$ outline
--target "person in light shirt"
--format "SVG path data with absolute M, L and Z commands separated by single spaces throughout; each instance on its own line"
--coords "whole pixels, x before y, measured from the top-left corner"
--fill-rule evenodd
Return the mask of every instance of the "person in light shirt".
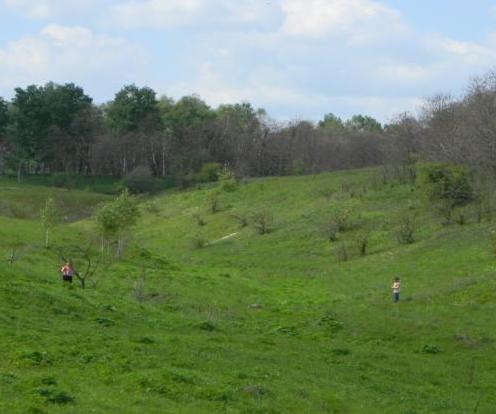
M 399 301 L 400 295 L 400 279 L 399 277 L 395 277 L 393 281 L 393 283 L 391 287 L 392 289 L 393 295 L 393 299 L 394 303 L 397 303 Z
M 62 274 L 63 280 L 65 282 L 72 283 L 74 271 L 73 266 L 71 262 L 66 262 L 62 267 L 60 270 Z

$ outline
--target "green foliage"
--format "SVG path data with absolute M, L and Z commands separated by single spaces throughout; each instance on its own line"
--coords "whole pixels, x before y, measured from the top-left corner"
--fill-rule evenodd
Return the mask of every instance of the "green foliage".
M 475 197 L 472 182 L 472 173 L 467 167 L 461 166 L 454 166 L 442 164 L 436 164 L 427 167 L 425 171 L 425 180 L 429 194 L 433 200 L 437 200 L 448 201 L 452 203 L 453 207 L 463 205 L 472 201 Z
M 106 107 L 105 111 L 107 116 L 106 119 L 111 130 L 116 133 L 134 132 L 140 130 L 146 132 L 151 132 L 159 130 L 161 126 L 159 107 L 155 92 L 151 88 L 145 87 L 140 88 L 133 84 L 123 87 L 115 96 L 114 100 Z
M 219 175 L 219 179 L 220 189 L 225 192 L 231 193 L 237 190 L 239 186 L 238 182 L 234 174 L 231 170 L 226 167 L 221 171 Z
M 362 231 L 357 234 L 354 239 L 357 250 L 360 256 L 366 256 L 368 251 L 369 245 L 369 240 L 370 236 L 368 232 L 366 232 Z
M 153 194 L 158 192 L 164 189 L 164 185 L 161 179 L 153 177 L 149 168 L 144 166 L 137 167 L 123 178 L 121 182 L 124 187 L 132 194 Z
M 72 174 L 63 172 L 64 173 L 56 173 L 51 176 L 51 185 L 55 187 L 60 188 L 72 189 L 76 186 L 75 185 L 76 176 Z
M 4 99 L 0 97 L 0 138 L 5 133 L 9 120 L 8 112 L 8 108 L 7 104 Z
M 222 165 L 219 163 L 214 162 L 208 163 L 203 165 L 197 177 L 197 182 L 213 182 L 218 181 L 220 175 L 222 170 Z
M 16 88 L 10 115 L 13 133 L 9 135 L 10 142 L 14 150 L 14 160 L 16 164 L 29 162 L 38 162 L 42 160 L 51 164 L 54 170 L 61 170 L 60 160 L 63 153 L 65 158 L 70 158 L 75 153 L 75 144 L 79 140 L 76 124 L 90 124 L 92 99 L 84 93 L 83 89 L 71 83 L 60 85 L 53 83 L 48 83 L 42 86 L 31 85 L 26 88 Z
M 261 210 L 252 214 L 251 222 L 253 226 L 258 234 L 263 235 L 269 233 L 273 231 L 273 222 L 274 220 L 273 215 L 269 209 L 265 208 Z
M 215 213 L 219 212 L 220 208 L 220 191 L 216 188 L 214 189 L 209 191 L 206 198 L 208 208 L 211 213 Z
M 249 223 L 249 216 L 246 212 L 242 211 L 235 211 L 231 213 L 232 218 L 234 218 L 237 222 L 240 229 L 247 227 Z
M 295 160 L 293 160 L 291 168 L 291 175 L 303 175 L 305 172 L 305 163 L 303 160 L 299 159 Z
M 340 243 L 334 250 L 335 255 L 338 262 L 345 262 L 351 259 L 351 253 L 349 247 L 346 243 Z
M 45 230 L 45 247 L 49 247 L 49 230 L 53 228 L 57 225 L 60 220 L 60 214 L 53 198 L 49 197 L 45 202 L 45 206 L 41 209 L 40 214 L 41 221 L 43 226 Z
M 359 115 L 355 115 L 345 123 L 345 128 L 352 131 L 361 132 L 382 132 L 382 125 L 378 121 L 373 118 L 369 116 Z
M 351 199 L 350 201 L 338 204 L 333 206 L 331 212 L 331 226 L 333 226 L 337 232 L 344 232 L 348 231 L 352 229 L 354 224 L 354 217 L 357 203 Z
M 199 249 L 207 246 L 208 245 L 208 241 L 203 234 L 199 233 L 198 232 L 191 240 L 191 246 L 195 249 Z
M 344 128 L 344 124 L 342 120 L 337 116 L 332 113 L 329 113 L 324 116 L 323 120 L 319 121 L 318 125 L 321 128 L 338 131 L 342 131 Z
M 400 215 L 396 229 L 396 238 L 400 244 L 411 244 L 415 242 L 415 234 L 417 230 L 417 219 L 415 214 L 405 213 Z
M 193 215 L 201 210 L 210 187 L 169 193 L 152 199 L 160 206 L 160 216 L 142 207 L 143 217 L 132 229 L 134 242 L 128 244 L 128 254 L 102 267 L 103 276 L 84 293 L 76 283 L 72 290 L 61 284 L 56 272 L 60 258 L 56 249 L 43 249 L 39 242 L 39 220 L 19 219 L 0 213 L 0 335 L 3 343 L 0 364 L 0 413 L 21 413 L 166 412 L 189 413 L 317 413 L 460 412 L 492 413 L 495 356 L 493 351 L 495 324 L 490 316 L 495 303 L 494 254 L 488 250 L 488 237 L 493 225 L 470 220 L 463 226 L 441 227 L 420 190 L 409 186 L 380 187 L 350 201 L 348 194 L 336 193 L 329 202 L 317 195 L 321 189 L 337 188 L 344 179 L 359 189 L 374 169 L 301 177 L 284 177 L 248 180 L 236 193 L 222 192 L 222 202 L 233 207 L 208 216 L 208 226 L 198 227 Z M 19 186 L 0 180 L 0 200 L 5 204 L 18 203 L 29 211 L 32 204 L 37 214 L 51 192 L 63 214 L 83 204 L 93 206 L 107 197 L 74 190 L 70 192 L 38 186 Z M 325 223 L 333 206 L 348 206 L 353 201 L 353 221 L 359 216 L 365 221 L 362 229 L 352 225 L 332 248 L 345 243 L 351 258 L 340 263 L 316 230 Z M 257 211 L 268 207 L 277 221 L 277 232 L 262 238 L 233 219 L 233 212 Z M 59 225 L 57 235 L 61 245 L 83 246 L 95 235 L 93 223 L 85 219 Z M 404 248 L 390 236 L 401 213 L 416 214 L 421 227 L 415 245 Z M 216 240 L 236 232 L 235 238 L 194 250 L 188 242 L 201 230 L 203 240 Z M 390 303 L 390 280 L 398 274 L 402 280 L 402 301 L 398 307 Z M 365 229 L 371 233 L 366 256 L 359 258 L 355 240 Z M 13 245 L 19 246 L 19 260 L 12 266 L 4 259 Z
M 135 198 L 126 191 L 123 191 L 116 199 L 111 202 L 106 203 L 100 206 L 95 212 L 94 217 L 100 234 L 105 240 L 114 237 L 120 238 L 123 232 L 135 225 L 140 216 L 140 212 Z

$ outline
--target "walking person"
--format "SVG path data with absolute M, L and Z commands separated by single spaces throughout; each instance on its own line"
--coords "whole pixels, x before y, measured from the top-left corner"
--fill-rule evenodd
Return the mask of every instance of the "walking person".
M 400 284 L 400 279 L 399 277 L 395 277 L 393 281 L 393 283 L 391 287 L 392 288 L 393 298 L 393 302 L 395 303 L 399 302 L 400 296 L 401 285 Z
M 74 271 L 73 266 L 71 262 L 66 262 L 62 267 L 60 270 L 62 274 L 62 278 L 64 282 L 72 283 Z

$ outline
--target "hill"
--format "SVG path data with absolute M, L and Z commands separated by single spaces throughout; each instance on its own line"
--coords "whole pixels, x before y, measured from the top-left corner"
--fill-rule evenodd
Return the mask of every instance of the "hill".
M 215 184 L 185 191 L 174 191 L 141 200 L 142 217 L 125 241 L 126 249 L 120 260 L 109 255 L 85 289 L 63 286 L 58 273 L 62 255 L 74 257 L 78 267 L 85 267 L 79 248 L 97 237 L 94 223 L 87 218 L 91 209 L 111 196 L 0 181 L 0 413 L 10 413 L 340 413 L 492 413 L 496 404 L 495 304 L 496 300 L 494 254 L 491 250 L 492 223 L 475 220 L 468 207 L 463 224 L 444 225 L 418 184 L 382 183 L 374 169 L 309 176 L 260 179 L 243 181 L 235 191 L 223 191 Z M 49 193 L 56 199 L 65 221 L 55 229 L 52 246 L 43 248 L 43 231 L 36 215 Z M 390 294 L 391 279 L 398 274 L 402 280 L 402 301 L 393 305 Z M 398 233 L 412 228 L 415 243 L 398 244 Z

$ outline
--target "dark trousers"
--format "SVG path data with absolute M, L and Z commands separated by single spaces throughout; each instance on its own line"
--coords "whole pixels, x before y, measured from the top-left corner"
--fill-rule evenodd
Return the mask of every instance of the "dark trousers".
M 398 292 L 394 292 L 393 295 L 393 300 L 395 303 L 399 301 L 400 295 L 400 293 Z

